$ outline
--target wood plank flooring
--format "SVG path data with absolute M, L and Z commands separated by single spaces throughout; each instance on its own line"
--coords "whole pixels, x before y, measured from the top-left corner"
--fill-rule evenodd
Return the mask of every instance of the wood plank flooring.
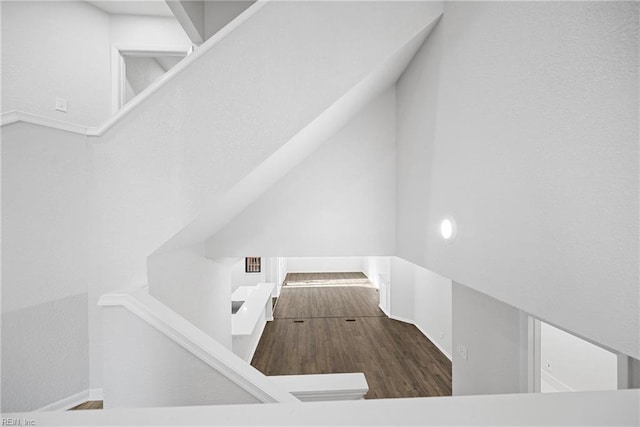
M 369 286 L 361 286 L 357 281 L 354 287 L 344 283 L 340 287 L 318 285 L 310 287 L 294 286 L 283 286 L 273 321 L 268 323 L 262 336 L 252 362 L 253 366 L 267 375 L 364 372 L 370 388 L 367 398 L 418 397 L 451 395 L 451 362 L 415 326 L 387 318 L 379 308 L 377 290 Z M 310 277 L 299 276 L 293 277 L 297 283 L 322 280 L 317 273 Z M 335 280 L 335 276 L 325 276 L 330 280 Z
M 333 285 L 346 285 L 351 286 L 357 284 L 361 284 L 372 287 L 373 286 L 365 275 L 361 272 L 326 273 L 318 272 L 320 273 L 288 273 L 285 279 L 285 286 L 297 286 L 320 285 L 330 286 Z
M 378 306 L 379 298 L 378 291 L 371 287 L 349 287 L 345 286 L 339 287 L 302 287 L 291 288 L 286 286 L 281 289 L 281 293 L 274 316 L 276 319 L 299 318 L 343 317 L 385 316 Z
M 88 410 L 103 409 L 103 401 L 87 401 L 68 410 Z

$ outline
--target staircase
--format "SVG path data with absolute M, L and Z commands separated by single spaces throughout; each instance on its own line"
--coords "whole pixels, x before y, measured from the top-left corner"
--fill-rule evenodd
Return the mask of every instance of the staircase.
M 139 292 L 104 295 L 100 300 L 103 312 L 104 407 L 166 406 L 297 401 L 295 397 L 230 353 L 231 336 L 229 263 L 224 254 L 207 254 L 205 242 L 287 173 L 303 161 L 372 99 L 394 83 L 441 15 L 441 4 L 426 2 L 288 2 L 267 1 L 255 3 L 231 24 L 231 28 L 208 40 L 172 74 L 93 135 L 92 156 L 97 190 L 90 201 L 96 215 L 94 229 L 110 238 L 108 244 L 100 246 L 93 287 L 97 299 L 115 283 L 133 286 L 149 284 L 149 294 Z M 297 394 L 318 396 L 296 383 Z

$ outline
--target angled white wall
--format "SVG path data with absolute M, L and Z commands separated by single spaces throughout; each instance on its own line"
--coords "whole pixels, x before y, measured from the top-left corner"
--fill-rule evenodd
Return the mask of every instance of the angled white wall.
M 437 346 L 442 353 L 450 359 L 452 358 L 452 281 L 433 272 L 398 257 L 390 257 L 389 273 L 383 274 L 383 277 L 389 277 L 387 287 L 381 286 L 380 294 L 381 308 L 393 318 L 414 324 L 427 338 Z M 387 291 L 389 295 L 390 307 L 386 308 L 384 305 Z M 382 280 L 383 286 L 386 281 Z
M 640 357 L 640 298 L 638 284 L 639 233 L 638 186 L 638 3 L 538 3 L 446 2 L 444 16 L 397 85 L 398 164 L 397 255 L 602 344 L 635 357 Z M 458 235 L 454 244 L 446 244 L 438 235 L 439 221 L 450 214 L 457 220 Z
M 196 51 L 196 59 L 177 76 L 136 107 L 98 139 L 101 143 L 91 145 L 95 189 L 92 193 L 91 256 L 90 314 L 92 353 L 92 387 L 100 385 L 100 329 L 98 312 L 93 307 L 99 296 L 117 287 L 146 285 L 146 258 L 200 214 L 207 202 L 220 197 L 334 103 L 413 40 L 425 36 L 429 25 L 440 15 L 441 5 L 436 3 L 356 2 L 263 2 L 251 16 L 223 38 L 214 36 Z M 368 249 L 373 239 L 379 244 L 374 250 L 389 253 L 389 246 L 382 248 L 380 242 L 392 240 L 383 228 L 380 235 L 359 242 Z M 385 214 L 373 213 L 359 222 L 377 223 Z M 237 256 L 246 256 L 244 249 L 237 247 Z M 251 54 L 237 46 L 251 46 Z M 328 224 L 340 218 L 327 218 Z M 357 191 L 357 181 L 350 190 Z M 369 252 L 359 248 L 358 254 Z
M 522 383 L 523 373 L 527 368 L 526 363 L 521 362 L 521 355 L 527 351 L 523 345 L 527 341 L 521 334 L 519 310 L 463 285 L 454 282 L 452 288 L 452 351 L 452 392 L 454 396 L 466 395 L 518 393 L 527 387 Z
M 134 408 L 174 406 L 251 403 L 260 403 L 256 398 L 162 333 L 122 307 L 104 307 L 103 312 L 105 331 L 105 352 L 104 357 L 105 375 L 104 400 L 106 409 L 119 408 Z
M 220 231 L 207 241 L 207 253 L 210 258 L 256 253 L 275 255 L 318 256 L 357 256 L 363 253 L 382 255 L 392 253 L 394 246 L 395 186 L 394 123 L 395 90 L 391 88 L 371 103 L 338 133 L 322 144 L 320 148 L 266 192 Z M 295 259 L 287 259 L 288 272 L 314 267 L 302 258 L 301 264 Z M 357 257 L 358 271 L 362 269 L 362 261 Z
M 452 359 L 452 281 L 428 270 L 419 266 L 415 266 L 414 278 L 415 282 L 414 295 L 414 323 L 448 358 Z
M 85 390 L 89 387 L 87 304 L 88 260 L 88 191 L 89 187 L 88 150 L 85 137 L 26 124 L 17 124 L 2 128 L 2 295 L 2 411 L 34 410 Z
M 2 112 L 19 110 L 58 120 L 77 123 L 87 126 L 96 126 L 110 116 L 110 92 L 109 15 L 86 2 L 7 1 L 2 3 Z M 67 113 L 55 111 L 57 97 L 67 99 Z
M 231 263 L 225 260 L 213 261 L 204 257 L 204 244 L 158 255 L 149 259 L 148 270 L 149 280 L 155 285 L 150 288 L 149 293 L 204 332 L 226 347 L 231 349 Z
M 234 19 L 255 2 L 256 1 L 248 1 L 235 0 L 231 1 L 204 1 L 204 36 L 206 40 L 212 36 Z

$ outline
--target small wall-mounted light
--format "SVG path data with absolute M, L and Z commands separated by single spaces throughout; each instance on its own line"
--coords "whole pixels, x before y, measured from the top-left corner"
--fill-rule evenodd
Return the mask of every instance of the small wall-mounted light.
M 443 219 L 440 225 L 440 233 L 443 239 L 449 242 L 451 242 L 455 239 L 457 230 L 456 224 L 453 218 L 448 217 Z

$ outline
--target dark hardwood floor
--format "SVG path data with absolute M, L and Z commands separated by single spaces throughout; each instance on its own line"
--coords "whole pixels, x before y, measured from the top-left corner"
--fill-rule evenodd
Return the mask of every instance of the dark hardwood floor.
M 423 397 L 451 395 L 451 362 L 415 326 L 387 318 L 378 306 L 378 292 L 362 273 L 289 273 L 275 307 L 274 321 L 268 322 L 251 364 L 266 375 L 364 372 L 370 388 L 365 398 Z M 89 401 L 71 409 L 102 409 L 102 401 Z
M 370 388 L 365 398 L 415 397 L 451 395 L 451 362 L 415 326 L 387 318 L 378 307 L 378 295 L 376 289 L 357 282 L 351 287 L 344 281 L 341 286 L 284 286 L 274 313 L 275 320 L 267 324 L 251 364 L 266 375 L 364 372 Z M 308 280 L 323 280 L 315 272 Z M 305 281 L 304 276 L 295 276 L 295 282 L 300 283 Z M 335 276 L 327 275 L 328 280 L 335 280 Z
M 312 287 L 297 287 L 293 288 L 286 286 L 281 289 L 280 297 L 274 315 L 275 319 L 299 318 L 342 317 L 385 316 L 378 306 L 379 297 L 378 292 L 374 287 L 361 287 L 357 286 L 351 287 L 344 286 L 338 287 L 326 287 L 322 286 Z
M 103 409 L 103 401 L 87 401 L 68 410 L 88 410 Z

